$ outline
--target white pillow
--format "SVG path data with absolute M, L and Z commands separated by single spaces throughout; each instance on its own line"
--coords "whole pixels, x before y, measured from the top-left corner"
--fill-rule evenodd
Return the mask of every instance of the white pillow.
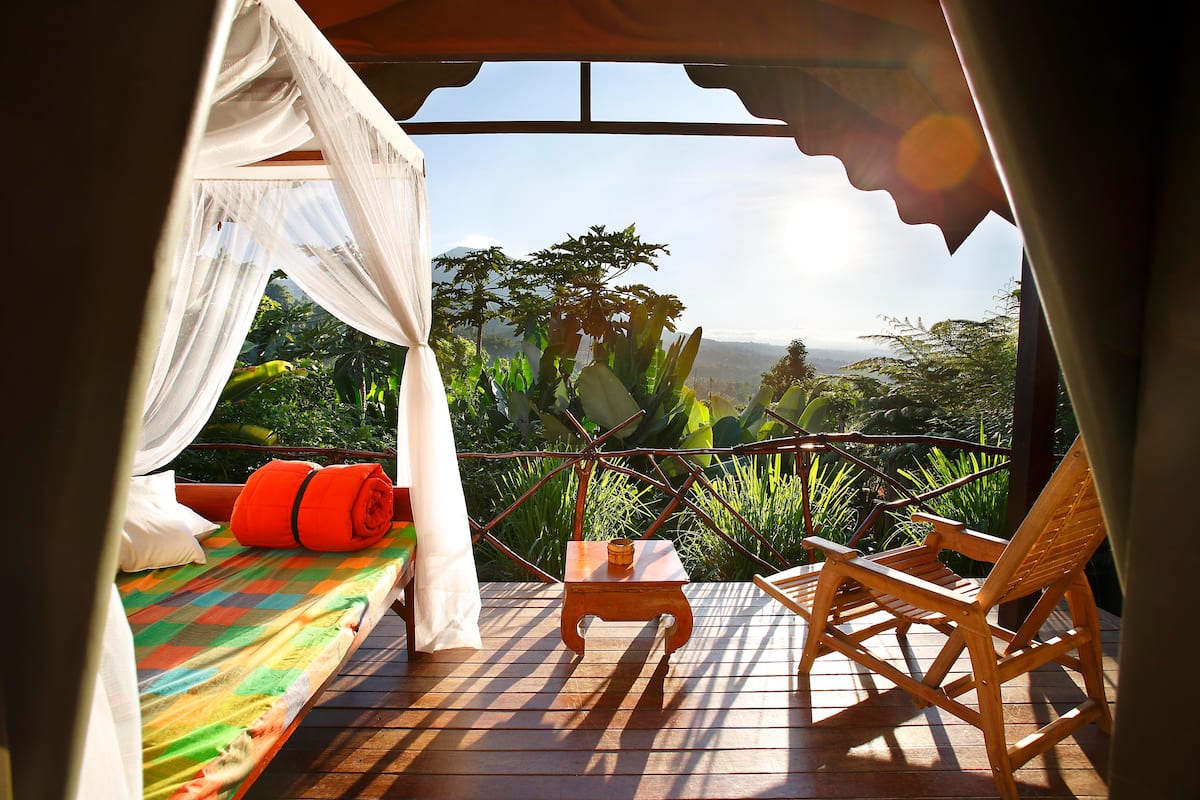
M 196 538 L 217 529 L 219 525 L 209 521 L 176 500 L 174 473 L 170 470 L 159 473 L 132 478 L 127 499 L 119 558 L 120 568 L 125 573 L 192 563 L 206 563 L 205 553 Z

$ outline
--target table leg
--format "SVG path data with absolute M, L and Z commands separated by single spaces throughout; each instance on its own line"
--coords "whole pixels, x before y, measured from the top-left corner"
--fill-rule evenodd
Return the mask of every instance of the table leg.
M 584 639 L 580 632 L 579 627 L 584 615 L 584 604 L 579 596 L 567 589 L 565 593 L 560 625 L 561 635 L 564 644 L 579 655 L 583 656 L 585 647 Z
M 680 592 L 677 598 L 672 598 L 668 605 L 667 613 L 672 615 L 674 622 L 667 632 L 665 640 L 665 651 L 668 656 L 688 641 L 693 629 L 693 616 L 691 608 L 685 596 Z

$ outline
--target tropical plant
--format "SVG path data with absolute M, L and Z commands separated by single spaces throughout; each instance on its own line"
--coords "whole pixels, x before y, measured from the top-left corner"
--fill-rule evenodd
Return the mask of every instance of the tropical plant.
M 829 400 L 822 396 L 809 396 L 801 385 L 790 386 L 777 403 L 771 404 L 772 389 L 764 385 L 745 407 L 740 411 L 729 401 L 719 394 L 711 395 L 706 403 L 696 401 L 688 405 L 689 416 L 681 449 L 731 448 L 737 445 L 795 435 L 795 427 L 808 432 L 821 432 Z M 711 470 L 720 470 L 722 462 L 735 461 L 733 456 L 723 457 L 701 454 L 687 456 L 690 461 Z M 692 396 L 685 392 L 685 400 Z
M 579 478 L 572 467 L 556 474 L 502 520 L 495 530 L 496 536 L 508 547 L 553 576 L 562 578 L 566 542 L 572 535 Z M 583 538 L 594 540 L 638 536 L 655 517 L 646 504 L 648 488 L 623 473 L 598 467 L 589 479 L 583 522 Z M 508 464 L 496 481 L 495 504 L 489 518 L 506 508 L 558 465 L 552 459 L 516 459 Z M 489 544 L 481 541 L 476 547 L 476 562 L 481 578 L 487 580 L 528 580 L 529 576 L 524 569 Z
M 1009 477 L 1008 470 L 1001 468 L 927 501 L 926 506 L 934 514 L 966 524 L 968 528 L 1000 537 L 1007 536 L 1006 524 Z M 999 466 L 1007 460 L 1003 455 L 963 451 L 950 455 L 941 448 L 934 446 L 912 470 L 900 470 L 898 475 L 910 482 L 916 493 L 922 494 L 950 484 L 966 476 Z M 929 525 L 911 522 L 911 509 L 895 514 L 895 525 L 889 538 L 881 547 L 893 546 L 897 542 L 922 540 L 928 531 Z M 983 576 L 989 567 L 946 550 L 942 558 L 961 574 Z M 980 442 L 985 443 L 985 438 L 981 433 Z
M 435 282 L 433 289 L 437 302 L 436 315 L 450 332 L 463 326 L 473 331 L 476 355 L 482 354 L 483 328 L 489 321 L 504 317 L 508 308 L 507 293 L 502 286 L 520 265 L 504 253 L 500 247 L 494 246 L 484 249 L 477 249 L 458 256 L 438 256 L 433 263 L 451 276 L 452 280 Z
M 696 505 L 725 534 L 760 559 L 780 567 L 802 563 L 808 558 L 800 543 L 806 534 L 803 481 L 787 457 L 777 455 L 761 459 L 739 459 L 722 466 L 723 475 L 710 481 L 714 492 L 700 491 L 691 495 Z M 847 464 L 819 458 L 813 460 L 808 470 L 809 506 L 815 534 L 843 544 L 854 531 L 857 520 L 857 501 L 861 486 L 859 470 Z M 676 534 L 678 549 L 691 578 L 700 581 L 748 581 L 763 568 L 730 545 L 728 541 L 709 527 L 693 510 L 684 514 Z M 741 523 L 734 511 L 765 536 L 785 564 Z
M 907 319 L 885 318 L 893 331 L 888 334 L 862 337 L 889 346 L 893 355 L 860 360 L 847 367 L 865 376 L 882 378 L 888 387 L 884 395 L 861 402 L 857 426 L 866 433 L 929 433 L 970 440 L 981 423 L 990 437 L 1010 435 L 1015 384 L 1017 317 L 1005 311 L 980 321 L 966 320 L 944 320 L 927 327 L 919 320 L 915 324 Z
M 504 284 L 510 298 L 510 319 L 519 331 L 524 328 L 528 319 L 555 318 L 595 340 L 603 339 L 615 320 L 632 312 L 632 307 L 659 296 L 643 284 L 617 285 L 617 281 L 637 265 L 657 270 L 656 258 L 670 253 L 666 245 L 643 242 L 634 224 L 618 231 L 608 231 L 604 225 L 593 225 L 582 236 L 568 235 L 567 239 L 535 253 L 511 271 Z M 673 295 L 664 295 L 676 305 L 672 318 L 682 313 L 683 307 Z
M 314 348 L 314 329 L 325 312 L 313 303 L 298 301 L 279 281 L 285 277 L 281 271 L 276 271 L 272 275 L 258 306 L 254 320 L 240 351 L 239 360 L 240 364 L 255 364 L 278 360 L 289 360 L 311 353 Z
M 536 254 L 519 281 L 512 284 L 513 308 L 522 309 L 522 350 L 509 359 L 499 360 L 481 373 L 469 395 L 479 411 L 479 421 L 508 420 L 527 445 L 537 436 L 548 442 L 568 443 L 579 437 L 568 413 L 595 433 L 611 429 L 641 411 L 640 420 L 616 434 L 614 446 L 676 446 L 686 425 L 688 406 L 695 398 L 684 386 L 699 347 L 701 330 L 663 347 L 664 332 L 674 330 L 673 321 L 683 309 L 677 298 L 656 293 L 641 285 L 611 287 L 608 283 L 637 264 L 649 264 L 663 246 L 642 243 L 632 227 L 614 234 L 594 225 L 590 233 Z M 590 335 L 592 361 L 580 371 L 576 371 L 581 346 Z M 538 293 L 531 284 L 534 278 L 555 282 L 548 298 Z
M 218 402 L 239 402 L 245 399 L 256 390 L 295 370 L 295 366 L 289 362 L 281 360 L 274 360 L 265 363 L 246 367 L 235 367 L 220 394 Z
M 593 362 L 581 371 L 577 385 L 579 406 L 587 418 L 604 430 L 613 429 L 640 411 L 644 414 L 638 422 L 618 431 L 615 435 L 623 446 L 674 447 L 678 445 L 688 424 L 694 396 L 685 386 L 701 342 L 702 330 L 698 327 L 686 338 L 675 339 L 664 352 L 661 336 L 673 313 L 673 305 L 666 298 L 658 297 L 633 308 L 627 319 L 614 325 L 602 342 L 596 343 Z
M 327 360 L 332 359 L 332 378 L 339 400 L 344 404 L 358 410 L 360 425 L 367 424 L 369 410 L 376 417 L 395 419 L 397 412 L 398 394 L 407 348 L 377 339 L 343 324 L 341 335 L 322 355 Z

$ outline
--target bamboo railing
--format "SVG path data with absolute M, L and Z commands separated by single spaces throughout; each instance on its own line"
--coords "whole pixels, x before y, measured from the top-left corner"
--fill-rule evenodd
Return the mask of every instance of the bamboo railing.
M 572 470 L 578 479 L 570 537 L 582 540 L 589 485 L 600 468 L 619 472 L 656 492 L 662 501 L 654 519 L 639 536 L 652 538 L 674 514 L 686 510 L 739 554 L 764 570 L 773 571 L 792 566 L 771 540 L 722 497 L 697 461 L 702 457 L 725 459 L 761 456 L 792 455 L 801 484 L 804 532 L 807 537 L 822 533 L 812 517 L 809 474 L 813 459 L 827 453 L 855 466 L 874 479 L 885 494 L 860 511 L 860 520 L 846 543 L 855 548 L 888 514 L 909 508 L 928 510 L 928 501 L 1009 466 L 1006 460 L 926 492 L 917 492 L 895 476 L 846 448 L 850 446 L 891 447 L 908 444 L 1008 456 L 1008 449 L 964 440 L 926 435 L 870 435 L 857 432 L 810 433 L 769 411 L 765 412 L 789 426 L 790 436 L 719 448 L 604 448 L 624 429 L 636 423 L 644 412 L 639 412 L 612 429 L 594 437 L 573 416 L 567 415 L 582 445 L 579 449 L 513 451 L 501 453 L 459 453 L 459 460 L 504 461 L 518 459 L 551 460 L 559 462 L 491 519 L 483 522 L 469 517 L 473 545 L 484 541 L 531 576 L 547 583 L 558 579 L 504 542 L 500 534 L 504 521 L 562 471 Z M 258 452 L 274 458 L 300 458 L 328 464 L 352 461 L 386 461 L 396 458 L 395 450 L 381 452 L 340 449 L 202 443 L 192 445 L 190 449 L 228 449 Z M 723 529 L 698 503 L 698 493 L 706 493 L 777 563 L 772 563 L 747 548 L 731 532 Z

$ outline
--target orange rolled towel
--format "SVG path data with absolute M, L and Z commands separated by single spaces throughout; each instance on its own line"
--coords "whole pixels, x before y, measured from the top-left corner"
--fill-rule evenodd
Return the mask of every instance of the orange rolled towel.
M 309 462 L 274 460 L 252 473 L 234 505 L 230 527 L 237 540 L 244 545 L 272 547 L 304 547 L 317 551 L 350 551 L 369 546 L 380 539 L 392 526 L 393 494 L 391 482 L 379 464 L 336 465 L 324 467 Z

